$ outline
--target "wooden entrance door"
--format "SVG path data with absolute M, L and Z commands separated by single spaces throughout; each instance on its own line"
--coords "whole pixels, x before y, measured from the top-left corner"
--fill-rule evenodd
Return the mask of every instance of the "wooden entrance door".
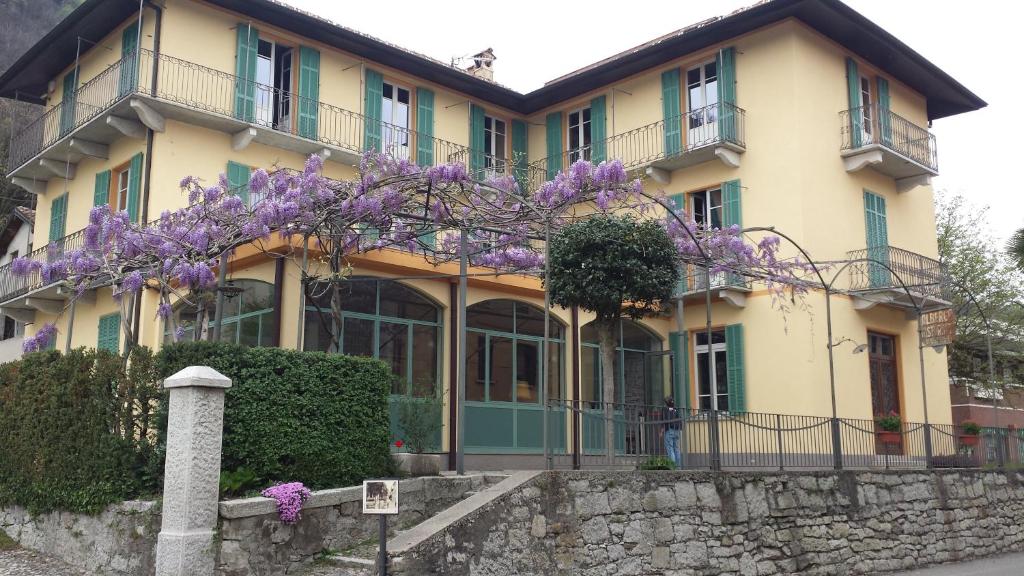
M 874 415 L 887 415 L 891 413 L 901 414 L 896 368 L 896 356 L 895 339 L 891 336 L 874 333 L 868 333 L 870 376 L 872 400 L 872 411 Z M 876 441 L 876 452 L 880 454 L 885 453 L 901 453 L 902 446 L 886 446 Z

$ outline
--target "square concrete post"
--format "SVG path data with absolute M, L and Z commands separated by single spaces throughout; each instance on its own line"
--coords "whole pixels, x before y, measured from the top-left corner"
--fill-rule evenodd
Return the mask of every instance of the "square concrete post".
M 209 367 L 191 365 L 165 380 L 163 384 L 170 396 L 164 478 L 162 525 L 157 544 L 156 576 L 204 576 L 213 574 L 215 561 L 214 534 L 217 522 L 222 439 L 224 393 L 231 385 L 231 380 Z

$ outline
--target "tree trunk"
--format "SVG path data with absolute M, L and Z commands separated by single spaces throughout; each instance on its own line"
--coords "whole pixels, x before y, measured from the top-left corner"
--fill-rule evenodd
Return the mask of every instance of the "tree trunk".
M 613 464 L 615 460 L 615 428 L 614 421 L 615 389 L 615 367 L 614 362 L 616 350 L 615 332 L 618 320 L 606 323 L 598 320 L 595 324 L 599 342 L 602 372 L 602 399 L 604 410 L 605 434 L 605 447 L 609 465 Z

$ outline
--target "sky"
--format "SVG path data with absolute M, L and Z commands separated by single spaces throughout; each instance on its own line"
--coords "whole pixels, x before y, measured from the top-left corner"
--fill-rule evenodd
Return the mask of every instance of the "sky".
M 640 0 L 613 3 L 601 0 L 587 2 L 518 0 L 510 4 L 457 0 L 359 5 L 335 0 L 284 0 L 287 3 L 359 31 L 445 62 L 493 47 L 496 57 L 495 80 L 520 92 L 530 91 L 557 77 L 687 25 L 749 5 L 754 0 L 733 0 L 660 2 Z M 846 0 L 847 4 L 905 42 L 989 103 L 986 109 L 935 121 L 932 130 L 937 139 L 940 176 L 933 180 L 934 190 L 963 194 L 974 209 L 988 208 L 989 235 L 1002 242 L 1024 223 L 1024 189 L 1008 169 L 1024 159 L 1015 152 L 1024 133 L 1024 106 L 1020 106 L 1023 82 L 1020 70 L 1023 5 L 1011 0 Z

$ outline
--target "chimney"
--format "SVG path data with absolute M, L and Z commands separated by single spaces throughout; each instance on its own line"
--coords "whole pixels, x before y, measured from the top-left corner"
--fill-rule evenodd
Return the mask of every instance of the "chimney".
M 466 69 L 468 72 L 477 77 L 489 81 L 494 81 L 494 71 L 493 64 L 496 58 L 491 47 L 472 56 L 473 64 Z

